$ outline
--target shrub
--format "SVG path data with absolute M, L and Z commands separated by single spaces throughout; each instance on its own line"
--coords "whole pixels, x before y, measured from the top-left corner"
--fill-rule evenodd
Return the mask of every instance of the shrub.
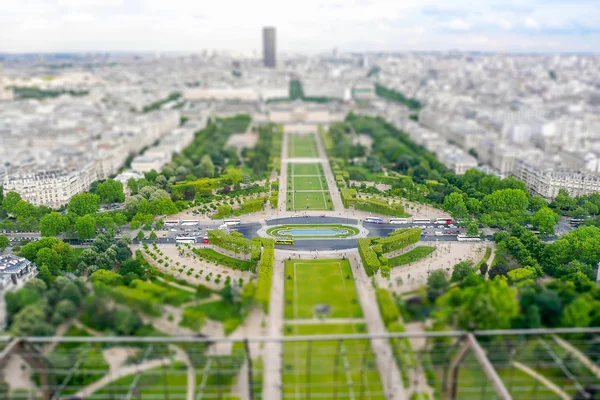
M 386 326 L 388 326 L 392 323 L 397 322 L 400 316 L 400 312 L 388 290 L 381 288 L 376 288 L 376 294 L 382 318 Z
M 380 268 L 381 265 L 376 252 L 370 247 L 371 239 L 366 238 L 362 238 L 358 240 L 358 248 L 361 259 L 365 270 L 368 276 L 372 276 L 376 274 Z

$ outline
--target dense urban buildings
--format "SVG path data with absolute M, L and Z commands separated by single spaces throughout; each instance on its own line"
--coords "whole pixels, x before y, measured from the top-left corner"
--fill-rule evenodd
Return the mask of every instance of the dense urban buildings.
M 524 180 L 532 192 L 551 199 L 561 187 L 575 195 L 597 191 L 595 183 L 600 170 L 600 96 L 594 83 L 600 62 L 595 56 L 492 55 L 459 53 L 349 54 L 336 51 L 317 55 L 285 55 L 278 69 L 274 69 L 276 62 L 275 27 L 263 28 L 263 57 L 244 57 L 226 52 L 207 51 L 190 55 L 113 55 L 70 60 L 68 68 L 56 68 L 56 61 L 4 61 L 0 98 L 5 100 L 0 111 L 0 179 L 6 190 L 16 190 L 33 203 L 56 207 L 65 204 L 73 194 L 87 189 L 94 180 L 105 179 L 129 168 L 139 174 L 164 167 L 178 151 L 192 140 L 194 131 L 204 126 L 209 118 L 249 113 L 256 122 L 288 123 L 308 119 L 323 125 L 342 119 L 349 112 L 382 116 L 432 152 L 457 175 L 475 167 L 503 177 L 514 175 Z M 305 99 L 303 106 L 284 100 Z M 188 121 L 181 128 L 182 116 Z
M 276 68 L 276 31 L 274 27 L 263 27 L 263 58 L 264 66 L 270 68 Z

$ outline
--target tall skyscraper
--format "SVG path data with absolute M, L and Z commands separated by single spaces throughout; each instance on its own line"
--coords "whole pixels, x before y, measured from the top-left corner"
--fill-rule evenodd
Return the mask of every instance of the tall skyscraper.
M 274 68 L 276 67 L 276 32 L 275 27 L 263 27 L 263 62 L 265 67 Z

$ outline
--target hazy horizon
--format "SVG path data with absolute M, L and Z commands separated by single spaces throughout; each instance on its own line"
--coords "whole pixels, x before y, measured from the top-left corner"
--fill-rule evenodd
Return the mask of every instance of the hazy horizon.
M 407 1 L 374 0 L 330 1 L 311 0 L 295 3 L 261 0 L 256 2 L 224 1 L 208 4 L 182 0 L 165 1 L 157 0 L 35 0 L 24 2 L 17 0 L 6 0 L 0 3 L 0 53 L 115 52 L 192 52 L 217 49 L 251 54 L 261 52 L 261 31 L 263 26 L 271 25 L 277 27 L 277 45 L 279 53 L 320 52 L 336 48 L 341 51 L 374 52 L 435 51 L 534 53 L 597 53 L 600 41 L 600 9 L 594 0 L 526 0 L 507 2 L 492 0 L 474 5 L 464 0 L 458 0 L 448 4 L 439 0 Z

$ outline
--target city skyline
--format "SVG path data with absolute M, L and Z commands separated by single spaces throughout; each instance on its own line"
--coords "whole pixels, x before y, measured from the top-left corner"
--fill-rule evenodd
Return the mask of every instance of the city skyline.
M 12 0 L 0 4 L 0 52 L 17 53 L 26 52 L 147 51 L 198 51 L 204 49 L 222 49 L 250 54 L 261 51 L 261 26 L 277 26 L 280 42 L 280 52 L 325 51 L 336 47 L 341 51 L 442 51 L 446 50 L 516 52 L 597 52 L 600 39 L 600 11 L 593 1 L 527 0 L 507 4 L 494 0 L 472 5 L 460 0 L 450 6 L 438 0 L 410 1 L 399 4 L 388 0 L 343 2 L 313 0 L 296 4 L 282 4 L 269 0 L 248 4 L 235 1 L 228 1 L 207 5 L 180 0 L 166 3 L 156 0 L 135 1 L 127 0 L 56 0 L 50 3 L 37 0 L 26 5 Z

